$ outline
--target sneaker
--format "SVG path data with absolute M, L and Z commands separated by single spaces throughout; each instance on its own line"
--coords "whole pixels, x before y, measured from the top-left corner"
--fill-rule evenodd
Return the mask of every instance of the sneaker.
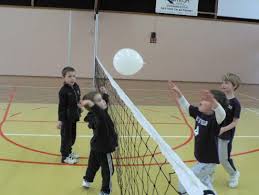
M 85 180 L 83 180 L 82 185 L 82 187 L 87 188 L 87 189 L 90 188 L 92 183 Z
M 102 192 L 101 191 L 99 195 L 110 195 L 110 194 Z
M 62 163 L 68 164 L 72 164 L 70 165 L 75 164 L 78 162 L 77 160 L 72 158 L 69 156 L 69 157 L 64 158 L 66 159 L 62 159 Z
M 238 171 L 234 174 L 236 175 L 231 176 L 229 182 L 229 187 L 232 188 L 236 188 L 238 186 L 239 182 L 240 172 Z
M 75 159 L 79 159 L 81 157 L 79 155 L 73 152 L 70 154 L 71 159 L 72 158 Z
M 215 180 L 214 175 L 210 175 L 209 178 L 210 176 L 210 180 L 212 184 L 213 184 Z

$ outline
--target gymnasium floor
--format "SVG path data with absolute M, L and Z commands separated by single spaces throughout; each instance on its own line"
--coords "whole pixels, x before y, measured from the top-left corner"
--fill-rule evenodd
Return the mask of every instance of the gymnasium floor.
M 65 166 L 60 164 L 59 151 L 59 145 L 60 141 L 59 132 L 56 128 L 57 98 L 58 89 L 62 83 L 60 79 L 33 77 L 35 78 L 23 77 L 0 77 L 0 127 L 1 131 L 0 142 L 0 195 L 68 195 L 75 194 L 79 195 L 84 194 L 95 195 L 99 192 L 100 180 L 100 174 L 92 188 L 88 192 L 81 188 L 82 175 L 84 176 L 86 159 L 80 160 L 79 166 Z M 234 144 L 234 159 L 241 173 L 240 186 L 236 189 L 229 189 L 227 186 L 227 176 L 224 172 L 221 166 L 218 166 L 215 176 L 215 187 L 219 195 L 236 195 L 259 194 L 258 179 L 258 170 L 257 166 L 259 159 L 259 86 L 253 85 L 243 85 L 238 92 L 238 96 L 243 106 L 242 114 L 242 118 L 238 127 L 236 138 Z M 166 82 L 144 81 L 119 81 L 121 86 L 169 144 L 173 147 L 185 142 L 190 136 L 190 130 L 185 123 L 168 91 Z M 205 89 L 218 88 L 218 84 L 186 83 L 179 83 L 179 86 L 183 91 L 186 97 L 193 103 L 197 103 L 199 99 L 199 89 Z M 75 149 L 81 156 L 87 156 L 89 152 L 89 141 L 91 134 L 84 123 L 80 122 L 78 126 L 78 137 Z M 176 150 L 180 157 L 190 165 L 189 161 L 193 161 L 193 141 L 191 141 Z M 91 80 L 78 80 L 83 92 L 89 90 Z M 119 194 L 119 190 L 116 184 L 116 176 L 113 176 L 113 195 Z M 188 122 L 192 125 L 193 121 L 188 117 Z

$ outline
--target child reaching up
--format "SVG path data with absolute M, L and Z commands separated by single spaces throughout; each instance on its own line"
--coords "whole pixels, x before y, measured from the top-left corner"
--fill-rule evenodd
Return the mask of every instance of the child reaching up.
M 173 82 L 169 82 L 169 86 L 174 93 L 181 108 L 188 114 L 195 119 L 195 128 L 194 132 L 195 138 L 194 153 L 195 157 L 198 162 L 191 168 L 194 173 L 200 180 L 204 185 L 208 187 L 212 191 L 216 192 L 213 187 L 211 179 L 211 175 L 213 175 L 216 165 L 219 164 L 218 151 L 218 137 L 221 127 L 221 125 L 227 115 L 224 109 L 228 106 L 228 101 L 224 93 L 215 89 L 210 91 L 204 90 L 201 95 L 201 100 L 198 106 L 190 105 L 180 90 Z M 180 183 L 179 192 L 182 194 L 188 194 Z
M 115 131 L 114 124 L 108 112 L 108 108 L 109 96 L 106 89 L 103 87 L 100 88 L 101 93 L 93 91 L 85 95 L 81 104 L 89 111 L 85 119 L 88 124 L 88 127 L 93 130 L 94 137 L 91 140 L 91 147 L 90 156 L 88 162 L 88 166 L 84 177 L 82 187 L 89 188 L 94 180 L 96 173 L 101 166 L 102 182 L 102 186 L 101 190 L 100 195 L 108 195 L 112 192 L 111 185 L 111 180 L 114 170 L 112 158 L 112 154 L 115 150 L 118 145 L 118 140 L 117 135 Z

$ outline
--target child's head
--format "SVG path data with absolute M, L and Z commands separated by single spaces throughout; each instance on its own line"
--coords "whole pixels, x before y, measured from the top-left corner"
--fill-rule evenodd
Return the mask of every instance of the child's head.
M 64 79 L 64 81 L 65 83 L 70 85 L 73 86 L 76 81 L 76 73 L 74 68 L 72 67 L 68 67 L 70 66 L 66 67 L 62 70 L 62 75 Z
M 221 87 L 224 93 L 229 93 L 233 92 L 239 88 L 241 81 L 240 77 L 237 75 L 232 73 L 228 73 L 222 77 L 222 83 Z
M 91 91 L 93 92 L 90 92 L 85 95 L 84 94 L 83 100 L 89 100 L 91 101 L 102 109 L 105 110 L 107 108 L 107 104 L 100 93 L 96 91 Z M 84 107 L 89 111 L 91 110 L 88 106 Z
M 218 90 L 210 90 L 210 92 L 213 96 L 224 109 L 226 109 L 228 105 L 228 100 L 226 96 L 222 91 Z M 211 102 L 207 100 L 202 99 L 200 102 L 199 107 L 199 111 L 203 113 L 209 113 L 213 111 L 213 106 L 212 102 Z

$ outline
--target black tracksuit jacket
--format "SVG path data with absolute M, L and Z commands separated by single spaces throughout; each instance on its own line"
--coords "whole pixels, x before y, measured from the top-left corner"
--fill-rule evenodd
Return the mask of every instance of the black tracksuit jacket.
M 88 123 L 88 127 L 93 130 L 93 134 L 94 134 L 93 138 L 91 140 L 91 150 L 98 152 L 105 153 L 110 153 L 115 151 L 115 149 L 118 145 L 118 138 L 117 134 L 115 130 L 114 124 L 108 112 L 108 108 L 104 110 L 99 107 L 95 104 L 88 113 L 84 120 Z M 103 98 L 107 103 L 107 105 L 109 101 L 109 97 L 107 94 L 103 94 Z
M 81 111 L 79 107 L 78 106 L 79 101 L 80 103 L 80 98 L 81 94 L 80 89 L 77 83 L 76 83 L 72 86 L 69 85 L 64 83 L 64 84 L 60 90 L 59 93 L 59 98 L 58 115 L 58 119 L 63 122 L 65 121 L 69 121 L 74 122 L 79 121 L 81 113 Z

